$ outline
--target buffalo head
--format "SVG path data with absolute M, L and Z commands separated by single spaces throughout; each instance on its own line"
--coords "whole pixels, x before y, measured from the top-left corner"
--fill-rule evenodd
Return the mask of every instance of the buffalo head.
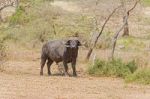
M 66 47 L 73 48 L 79 48 L 77 47 L 82 45 L 81 44 L 79 40 L 68 40 L 65 44 Z

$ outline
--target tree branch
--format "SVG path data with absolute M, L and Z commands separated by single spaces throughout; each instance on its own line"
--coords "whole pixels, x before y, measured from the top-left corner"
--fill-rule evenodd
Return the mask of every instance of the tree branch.
M 98 36 L 96 38 L 92 47 L 90 48 L 86 57 L 86 60 L 89 60 L 90 56 L 91 56 L 92 52 L 96 45 L 99 38 L 103 32 L 104 29 L 107 23 L 112 16 L 116 11 L 117 9 L 121 7 L 122 6 L 117 6 L 119 7 L 115 8 L 107 18 L 102 26 L 101 31 L 100 31 Z
M 139 1 L 140 3 L 140 0 L 137 0 L 132 8 L 127 11 L 128 17 L 129 15 L 129 14 L 133 9 L 134 11 L 134 9 L 137 5 Z

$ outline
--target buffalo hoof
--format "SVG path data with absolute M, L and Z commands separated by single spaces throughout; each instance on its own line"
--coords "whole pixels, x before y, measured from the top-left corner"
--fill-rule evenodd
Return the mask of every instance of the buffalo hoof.
M 40 73 L 41 77 L 43 74 L 41 71 Z
M 73 77 L 77 77 L 77 74 L 73 74 Z
M 71 76 L 67 73 L 63 74 L 67 77 L 69 77 Z
M 51 73 L 48 73 L 48 76 L 51 76 Z

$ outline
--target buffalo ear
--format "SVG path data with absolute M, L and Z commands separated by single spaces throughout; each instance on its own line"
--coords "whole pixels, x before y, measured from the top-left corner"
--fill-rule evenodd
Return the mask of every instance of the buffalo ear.
M 70 40 L 68 40 L 65 44 L 66 47 L 70 47 Z
M 79 40 L 78 42 L 78 46 L 82 46 L 81 42 Z

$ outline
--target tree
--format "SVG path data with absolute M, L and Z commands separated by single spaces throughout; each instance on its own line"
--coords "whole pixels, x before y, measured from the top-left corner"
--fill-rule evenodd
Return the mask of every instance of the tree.
M 121 7 L 122 6 L 118 6 L 118 7 L 114 9 L 106 19 L 103 25 L 102 26 L 101 30 L 100 30 L 98 35 L 97 36 L 94 41 L 94 43 L 91 48 L 90 48 L 86 57 L 86 60 L 89 60 L 90 57 L 93 51 L 93 50 L 95 47 L 97 43 L 99 38 L 103 32 L 104 29 L 107 23 L 112 16 L 116 11 L 117 9 Z
M 131 9 L 128 10 L 125 17 L 124 22 L 120 29 L 116 32 L 113 38 L 113 46 L 111 54 L 111 59 L 115 58 L 114 57 L 114 54 L 117 40 L 120 33 L 124 28 L 126 25 L 128 21 L 129 15 L 132 10 L 134 10 L 134 9 L 137 5 L 140 0 L 137 0 Z

